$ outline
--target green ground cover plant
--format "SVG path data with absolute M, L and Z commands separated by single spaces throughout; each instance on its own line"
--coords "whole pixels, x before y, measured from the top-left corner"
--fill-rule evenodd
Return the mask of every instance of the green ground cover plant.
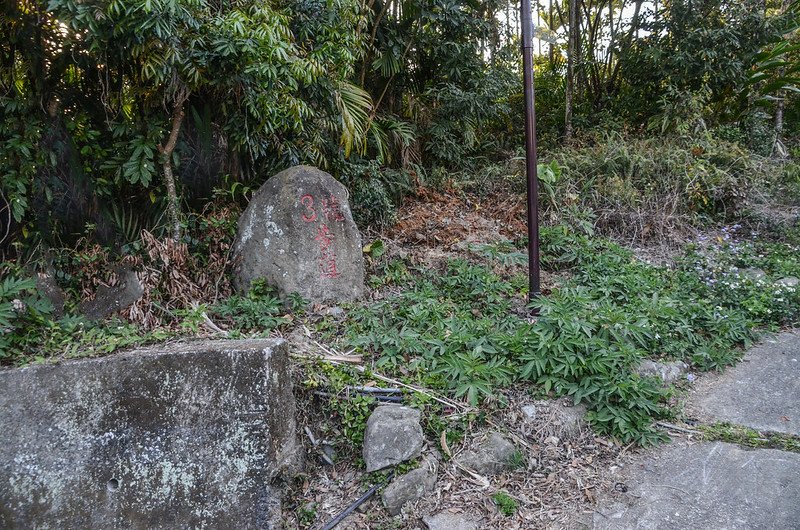
M 11 365 L 20 366 L 32 363 L 45 362 L 54 358 L 63 359 L 104 355 L 123 348 L 167 338 L 170 334 L 162 330 L 145 333 L 130 323 L 113 320 L 102 322 L 93 322 L 79 316 L 67 316 L 57 319 L 52 317 L 53 305 L 37 291 L 35 280 L 26 276 L 24 272 L 6 264 L 0 264 L 0 272 L 5 273 L 0 285 L 0 365 Z
M 533 321 L 521 307 L 526 296 L 526 278 L 520 275 L 500 276 L 492 266 L 512 262 L 519 251 L 510 241 L 490 250 L 482 245 L 472 260 L 451 260 L 440 270 L 412 269 L 413 278 L 405 278 L 400 291 L 377 302 L 353 308 L 342 328 L 327 329 L 331 338 L 343 333 L 343 346 L 371 356 L 379 370 L 445 391 L 474 405 L 495 396 L 497 390 L 524 382 L 532 383 L 532 391 L 558 396 L 571 396 L 575 403 L 587 403 L 589 420 L 599 431 L 629 442 L 649 445 L 663 436 L 651 426 L 654 419 L 668 417 L 671 390 L 635 373 L 635 365 L 644 358 L 683 360 L 698 370 L 719 369 L 734 362 L 755 337 L 754 328 L 796 322 L 797 300 L 779 286 L 752 285 L 736 290 L 709 277 L 695 250 L 690 250 L 685 260 L 671 268 L 650 266 L 619 245 L 560 226 L 543 230 L 543 251 L 552 267 L 570 272 L 570 278 L 559 288 L 532 303 L 541 314 Z M 719 245 L 702 255 L 705 263 L 735 260 L 741 265 L 761 263 L 765 268 L 785 274 L 797 270 L 792 247 L 774 242 L 768 255 L 758 251 L 760 243 L 740 243 L 738 258 L 731 246 Z M 785 308 L 760 312 L 758 306 Z M 392 284 L 391 280 L 375 280 L 374 284 Z
M 518 509 L 517 503 L 511 496 L 504 492 L 501 491 L 494 494 L 492 497 L 498 509 L 504 516 L 509 517 L 514 515 Z

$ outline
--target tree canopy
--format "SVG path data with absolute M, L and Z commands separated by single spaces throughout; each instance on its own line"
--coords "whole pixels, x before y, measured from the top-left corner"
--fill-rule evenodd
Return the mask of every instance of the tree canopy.
M 278 169 L 302 162 L 327 168 L 347 182 L 382 173 L 381 194 L 401 193 L 387 173 L 395 170 L 423 172 L 456 171 L 482 160 L 506 156 L 521 145 L 522 127 L 518 6 L 507 1 L 437 0 L 288 0 L 284 1 L 128 0 L 14 0 L 4 3 L 0 17 L 0 159 L 3 196 L 13 215 L 17 240 L 34 233 L 49 239 L 83 233 L 90 222 L 100 240 L 112 240 L 127 207 L 155 218 L 167 212 L 171 234 L 180 237 L 179 210 L 209 196 L 213 188 L 258 184 Z M 536 3 L 537 44 L 536 77 L 541 142 L 549 149 L 572 137 L 572 129 L 657 127 L 663 131 L 700 117 L 704 126 L 736 128 L 744 142 L 768 152 L 785 134 L 795 135 L 797 110 L 797 4 L 786 1 L 676 0 L 549 0 Z

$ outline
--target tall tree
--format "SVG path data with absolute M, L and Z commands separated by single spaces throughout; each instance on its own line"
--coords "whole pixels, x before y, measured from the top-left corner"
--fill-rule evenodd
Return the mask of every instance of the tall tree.
M 578 46 L 578 36 L 579 32 L 578 23 L 578 0 L 569 0 L 569 4 L 568 8 L 569 14 L 568 44 L 567 57 L 566 89 L 565 92 L 565 122 L 564 137 L 567 142 L 571 141 L 573 134 L 573 127 L 572 123 L 575 86 L 575 57 Z
M 784 116 L 785 105 L 787 93 L 785 89 L 779 91 L 776 95 L 777 100 L 776 104 L 774 120 L 775 142 L 774 141 L 775 149 L 780 154 L 785 154 L 785 149 L 781 150 L 783 146 Z M 789 9 L 790 0 L 783 0 L 781 7 L 781 12 L 784 13 Z M 781 67 L 778 72 L 778 76 L 782 77 L 786 75 L 786 67 Z

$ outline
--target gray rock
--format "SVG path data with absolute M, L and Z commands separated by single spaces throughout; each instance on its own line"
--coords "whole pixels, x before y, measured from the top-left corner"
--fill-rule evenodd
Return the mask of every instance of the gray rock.
M 116 270 L 119 280 L 116 286 L 103 286 L 99 287 L 93 300 L 81 303 L 79 311 L 91 320 L 102 320 L 132 305 L 143 296 L 144 291 L 135 271 L 123 267 Z
M 330 316 L 337 319 L 341 318 L 345 316 L 345 312 L 343 308 L 336 306 L 328 308 L 322 313 L 326 316 Z
M 756 268 L 745 268 L 743 269 L 738 269 L 738 275 L 744 278 L 749 279 L 754 282 L 757 282 L 766 278 L 766 273 L 762 269 Z
M 484 442 L 479 445 L 477 449 L 466 451 L 459 459 L 460 464 L 478 473 L 485 475 L 492 475 L 504 472 L 511 468 L 511 460 L 516 451 L 515 445 L 498 433 L 492 432 Z
M 393 480 L 385 489 L 382 494 L 383 503 L 389 514 L 393 516 L 399 514 L 403 506 L 408 503 L 422 498 L 425 494 L 433 490 L 437 480 L 438 462 L 434 457 L 429 457 L 422 461 L 421 466 Z
M 642 360 L 636 368 L 636 373 L 643 377 L 658 377 L 666 384 L 670 384 L 680 379 L 688 370 L 688 365 L 681 361 L 677 361 L 666 363 L 661 363 L 650 360 Z
M 536 419 L 537 411 L 536 406 L 532 404 L 528 404 L 521 407 L 521 411 L 528 420 L 532 420 Z
M 41 295 L 46 298 L 51 302 L 53 309 L 52 315 L 57 319 L 64 317 L 65 296 L 64 292 L 57 283 L 52 272 L 48 271 L 36 272 L 35 279 L 37 288 Z
M 297 467 L 300 449 L 295 436 L 295 403 L 292 393 L 286 342 L 273 340 L 244 340 L 163 345 L 102 358 L 0 371 L 0 430 L 4 433 L 0 451 L 0 528 L 228 528 L 280 528 L 278 492 L 267 486 L 283 469 Z
M 367 472 L 375 471 L 410 460 L 417 457 L 421 454 L 423 442 L 423 435 L 420 423 L 420 410 L 398 405 L 383 405 L 376 408 L 368 419 L 365 434 L 363 448 L 363 455 Z
M 434 515 L 423 516 L 423 521 L 427 526 L 429 530 L 477 530 L 479 525 L 461 514 L 456 514 L 444 511 Z
M 234 286 L 245 293 L 253 280 L 263 278 L 283 295 L 296 292 L 311 302 L 346 301 L 360 298 L 364 291 L 364 267 L 360 234 L 352 218 L 346 188 L 327 173 L 309 166 L 297 166 L 272 176 L 256 193 L 240 219 L 234 249 Z
M 566 406 L 555 404 L 552 409 L 553 413 L 553 426 L 558 437 L 563 439 L 570 440 L 579 437 L 581 433 L 588 429 L 588 425 L 585 418 L 587 411 L 586 405 L 581 404 L 570 406 Z
M 786 277 L 779 280 L 774 283 L 781 287 L 797 287 L 800 282 L 799 278 L 789 276 L 791 277 Z

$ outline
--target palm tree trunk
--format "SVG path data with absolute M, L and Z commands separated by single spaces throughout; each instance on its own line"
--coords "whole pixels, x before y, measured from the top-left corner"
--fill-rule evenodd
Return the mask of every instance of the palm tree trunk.
M 776 148 L 781 146 L 783 138 L 785 101 L 786 93 L 783 89 L 776 94 L 778 99 L 776 103 L 774 122 L 775 141 L 774 143 Z M 785 13 L 789 6 L 789 0 L 783 0 L 782 5 L 782 12 Z M 785 76 L 785 69 L 782 67 L 778 73 L 779 78 Z
M 573 111 L 574 87 L 574 59 L 576 51 L 576 47 L 578 30 L 577 25 L 577 10 L 578 12 L 577 0 L 569 0 L 569 32 L 568 36 L 567 69 L 565 97 L 565 129 L 564 134 L 566 142 L 571 142 L 573 135 L 572 121 Z

